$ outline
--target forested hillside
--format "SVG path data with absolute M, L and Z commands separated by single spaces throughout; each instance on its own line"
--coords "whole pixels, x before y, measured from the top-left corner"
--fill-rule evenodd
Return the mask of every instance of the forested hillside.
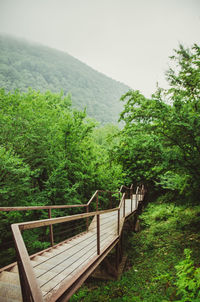
M 122 106 L 119 101 L 121 95 L 129 90 L 128 86 L 114 80 L 98 72 L 66 53 L 43 46 L 15 38 L 6 36 L 0 36 L 0 87 L 4 87 L 7 91 L 12 91 L 18 87 L 21 91 L 27 91 L 28 87 L 32 87 L 32 89 L 44 92 L 49 89 L 52 92 L 59 92 L 62 90 L 65 96 L 71 94 L 72 106 L 80 109 L 87 108 L 88 115 L 103 123 L 117 122 Z

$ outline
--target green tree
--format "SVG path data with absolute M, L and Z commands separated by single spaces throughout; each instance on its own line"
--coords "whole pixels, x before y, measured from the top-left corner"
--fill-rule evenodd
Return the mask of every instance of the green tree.
M 118 156 L 126 169 L 130 165 L 129 177 L 131 178 L 137 174 L 139 181 L 145 179 L 151 183 L 155 183 L 159 184 L 164 188 L 177 191 L 180 193 L 189 194 L 194 197 L 199 194 L 200 158 L 200 71 L 200 48 L 195 44 L 190 50 L 186 50 L 182 45 L 175 53 L 177 54 L 171 58 L 177 63 L 177 70 L 170 69 L 167 74 L 168 79 L 171 87 L 167 90 L 160 89 L 153 95 L 151 99 L 147 99 L 137 91 L 130 91 L 122 97 L 122 101 L 127 101 L 121 114 L 120 120 L 124 121 L 125 125 L 121 135 L 121 145 L 118 151 Z

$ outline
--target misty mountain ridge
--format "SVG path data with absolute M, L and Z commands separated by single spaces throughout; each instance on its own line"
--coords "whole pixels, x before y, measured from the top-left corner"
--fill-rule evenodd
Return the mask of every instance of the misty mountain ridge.
M 119 114 L 122 110 L 122 104 L 119 100 L 122 95 L 129 90 L 129 87 L 95 70 L 67 53 L 23 39 L 0 34 L 0 87 L 4 87 L 8 91 L 12 91 L 15 89 L 20 89 L 20 91 L 27 91 L 29 87 L 42 92 L 49 90 L 53 92 L 59 92 L 62 90 L 65 95 L 71 94 L 72 100 L 72 106 L 82 110 L 86 107 L 87 114 L 104 124 L 118 122 Z

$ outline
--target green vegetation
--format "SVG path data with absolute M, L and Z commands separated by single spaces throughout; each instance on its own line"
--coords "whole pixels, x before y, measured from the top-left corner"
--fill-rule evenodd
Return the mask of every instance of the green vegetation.
M 178 292 L 182 297 L 181 301 L 199 301 L 200 299 L 200 268 L 196 268 L 194 265 L 194 261 L 191 258 L 191 250 L 189 249 L 185 249 L 185 253 L 186 259 L 185 259 L 179 263 L 176 267 L 178 280 L 177 280 L 176 284 L 178 288 Z
M 199 183 L 200 171 L 200 66 L 200 48 L 196 44 L 189 50 L 185 50 L 182 45 L 172 58 L 178 66 L 175 70 L 170 69 L 167 75 L 171 89 L 166 90 L 160 89 L 149 99 L 145 98 L 139 91 L 130 91 L 122 97 L 122 101 L 126 101 L 123 112 L 121 114 L 121 120 L 125 122 L 125 126 L 121 134 L 121 141 L 116 152 L 120 162 L 123 164 L 124 170 L 128 172 L 130 181 L 133 179 L 140 181 L 147 182 L 151 191 L 157 185 L 159 189 L 167 189 L 174 193 L 174 196 L 181 194 L 183 198 L 198 202 L 200 193 Z
M 140 217 L 141 227 L 141 232 L 133 234 L 127 239 L 127 245 L 128 261 L 125 272 L 120 281 L 97 281 L 91 279 L 71 298 L 70 302 L 80 301 L 84 302 L 107 301 L 149 302 L 190 301 L 199 301 L 200 277 L 199 269 L 200 259 L 199 255 L 200 243 L 200 235 L 199 231 L 200 219 L 200 206 L 192 207 L 180 204 L 175 206 L 172 202 L 164 203 L 161 199 L 156 202 L 150 203 Z M 191 257 L 189 251 L 192 251 Z M 184 254 L 186 252 L 186 260 Z
M 18 88 L 23 92 L 27 91 L 29 87 L 37 91 L 44 92 L 48 90 L 55 93 L 59 93 L 61 89 L 66 97 L 69 93 L 72 97 L 72 106 L 82 110 L 86 107 L 88 115 L 104 124 L 107 123 L 117 122 L 122 106 L 119 100 L 122 94 L 129 90 L 128 86 L 114 80 L 98 72 L 76 59 L 66 53 L 40 45 L 39 45 L 15 38 L 4 36 L 0 36 L 0 87 L 4 87 L 8 91 L 13 91 Z
M 200 223 L 199 188 L 200 152 L 200 48 L 196 44 L 188 51 L 181 46 L 172 58 L 177 64 L 177 70 L 170 69 L 167 74 L 170 86 L 169 90 L 158 89 L 151 99 L 147 99 L 138 91 L 130 91 L 122 97 L 122 101 L 126 101 L 121 117 L 125 124 L 113 149 L 113 156 L 123 165 L 123 169 L 126 173 L 126 180 L 128 184 L 133 180 L 146 183 L 150 193 L 149 200 L 154 201 L 147 208 L 141 217 L 142 232 L 129 237 L 126 250 L 129 256 L 128 269 L 120 281 L 112 282 L 91 282 L 74 295 L 71 301 L 144 301 L 148 302 L 185 301 L 199 301 L 200 281 L 199 265 L 200 261 L 199 253 L 200 243 L 199 227 Z M 156 204 L 155 196 L 159 193 L 160 196 Z
M 14 205 L 12 206 L 32 204 L 30 203 L 61 204 L 69 200 L 73 203 L 85 202 L 89 198 L 92 191 L 99 187 L 103 189 L 107 188 L 114 189 L 121 183 L 121 168 L 116 162 L 110 161 L 109 154 L 110 142 L 106 144 L 106 138 L 103 146 L 99 143 L 100 129 L 96 130 L 94 135 L 93 130 L 96 124 L 91 120 L 86 117 L 86 113 L 72 109 L 70 103 L 70 99 L 62 96 L 61 94 L 53 94 L 49 92 L 43 94 L 35 92 L 31 90 L 27 93 L 22 94 L 17 91 L 13 94 L 4 92 L 6 91 L 1 88 L 0 93 L 1 104 L 0 109 L 0 126 L 2 130 L 0 134 L 1 170 L 1 201 L 3 206 Z M 106 127 L 105 139 L 113 130 L 118 131 L 116 127 L 112 126 L 110 128 Z M 101 176 L 104 172 L 104 179 L 101 183 Z
M 86 203 L 97 188 L 115 190 L 123 183 L 123 172 L 120 164 L 110 157 L 112 145 L 111 139 L 106 144 L 106 137 L 111 135 L 113 129 L 120 131 L 114 126 L 106 126 L 104 138 L 104 145 L 100 144 L 100 129 L 96 130 L 95 136 L 93 132 L 96 125 L 93 120 L 88 119 L 85 113 L 71 108 L 71 102 L 69 97 L 65 97 L 61 94 L 53 94 L 49 92 L 43 94 L 30 90 L 26 93 L 7 93 L 4 89 L 0 89 L 0 160 L 0 196 L 1 206 L 14 206 L 79 204 Z M 1 224 L 0 228 L 1 234 L 0 241 L 3 251 L 5 243 L 12 242 L 10 223 L 28 220 L 35 220 L 34 212 L 9 212 L 0 212 Z M 42 239 L 44 235 L 41 230 L 34 230 L 29 238 L 29 245 L 31 245 L 34 237 L 37 246 L 41 242 L 41 248 L 48 244 Z M 5 265 L 7 261 L 11 261 L 14 253 L 13 248 L 5 254 L 6 259 L 1 257 L 0 265 Z M 47 213 L 39 212 L 36 219 L 47 218 Z M 61 210 L 54 213 L 56 215 L 63 215 L 70 212 Z M 40 239 L 36 240 L 38 232 Z
M 0 89 L 0 198 L 1 206 L 75 204 L 85 203 L 96 189 L 116 190 L 120 185 L 141 182 L 145 183 L 148 189 L 150 202 L 141 217 L 142 232 L 130 235 L 127 242 L 127 249 L 129 260 L 126 271 L 120 281 L 101 283 L 94 281 L 90 283 L 73 296 L 72 301 L 145 301 L 150 302 L 163 301 L 199 301 L 200 277 L 199 265 L 200 231 L 199 181 L 200 173 L 200 47 L 195 44 L 190 50 L 180 46 L 172 58 L 177 66 L 166 73 L 170 86 L 168 90 L 158 89 L 151 99 L 147 99 L 138 91 L 130 91 L 122 96 L 124 107 L 119 120 L 125 124 L 122 130 L 111 124 L 99 127 L 94 119 L 88 118 L 85 110 L 74 109 L 74 105 L 80 108 L 87 107 L 88 116 L 96 117 L 104 123 L 115 120 L 119 107 L 112 108 L 116 98 L 126 87 L 107 78 L 67 55 L 45 47 L 32 45 L 24 42 L 2 37 L 0 41 L 0 85 L 5 88 Z M 5 265 L 14 259 L 14 249 L 9 245 L 11 240 L 10 224 L 19 221 L 47 218 L 47 214 L 41 210 L 41 214 L 12 212 L 8 213 L 0 212 L 0 242 L 2 250 L 0 264 Z M 49 242 L 45 239 L 49 231 L 34 230 L 30 233 L 23 233 L 30 252 L 47 247 Z M 68 211 L 54 211 L 53 216 L 73 213 Z M 102 198 L 102 206 L 108 206 L 107 200 Z M 21 90 L 13 91 L 18 86 Z M 5 249 L 6 243 L 10 249 Z M 109 94 L 114 97 L 111 101 Z

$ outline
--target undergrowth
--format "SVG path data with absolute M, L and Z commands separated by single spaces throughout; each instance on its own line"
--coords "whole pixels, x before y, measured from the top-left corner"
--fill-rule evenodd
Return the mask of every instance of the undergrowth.
M 90 279 L 85 284 L 70 300 L 72 302 L 78 301 L 89 302 L 101 301 L 106 302 L 113 301 L 142 302 L 191 301 L 200 301 L 199 293 L 200 285 L 200 272 L 198 267 L 200 263 L 200 257 L 199 253 L 200 247 L 200 206 L 190 206 L 176 205 L 169 203 L 158 202 L 148 204 L 148 205 L 140 217 L 141 229 L 140 233 L 133 233 L 127 238 L 126 245 L 126 251 L 128 254 L 128 261 L 126 269 L 120 281 L 99 281 Z

